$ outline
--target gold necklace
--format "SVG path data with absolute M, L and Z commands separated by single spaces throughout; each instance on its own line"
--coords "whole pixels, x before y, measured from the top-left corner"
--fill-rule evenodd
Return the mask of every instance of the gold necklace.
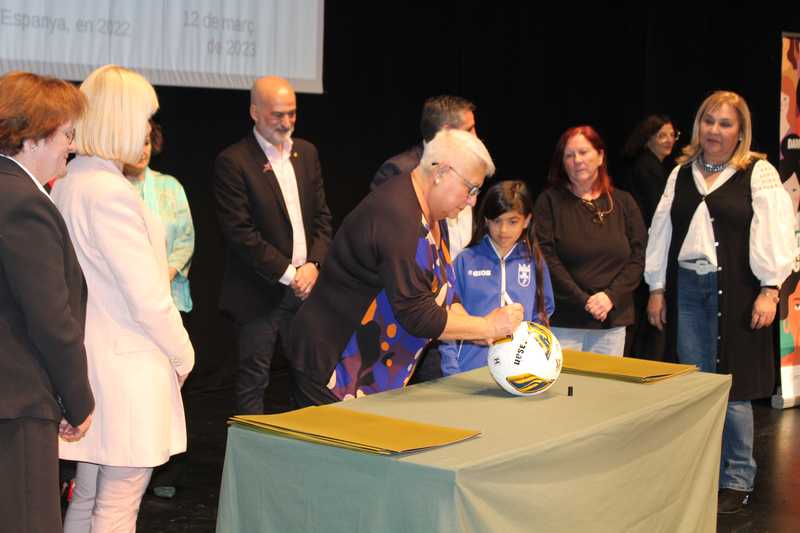
M 613 198 L 610 194 L 610 192 L 605 192 L 609 200 L 610 207 L 605 211 L 600 210 L 596 204 L 595 206 L 594 200 L 588 200 L 581 198 L 580 199 L 582 203 L 593 216 L 592 220 L 595 224 L 602 225 L 606 216 L 612 212 L 614 208 Z

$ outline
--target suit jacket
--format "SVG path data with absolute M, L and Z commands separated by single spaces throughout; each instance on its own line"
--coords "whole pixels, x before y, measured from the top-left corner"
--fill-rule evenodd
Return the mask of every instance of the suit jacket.
M 0 419 L 30 417 L 58 421 L 63 415 L 73 426 L 83 422 L 95 407 L 87 375 L 87 361 L 84 346 L 84 327 L 87 297 L 86 285 L 63 219 L 52 202 L 40 191 L 22 168 L 10 159 L 0 157 L 0 282 Z
M 89 376 L 97 401 L 92 426 L 83 439 L 75 443 L 60 442 L 61 458 L 114 466 L 146 467 L 158 465 L 186 449 L 185 420 L 177 374 L 186 375 L 194 365 L 194 352 L 170 293 L 164 229 L 158 218 L 147 209 L 133 186 L 111 162 L 97 157 L 77 156 L 68 166 L 67 176 L 56 182 L 52 195 L 65 220 L 87 281 L 89 292 L 86 327 L 86 348 L 89 361 Z
M 266 314 L 279 303 L 288 287 L 278 282 L 291 262 L 293 243 L 293 231 L 281 190 L 274 172 L 266 167 L 268 160 L 252 132 L 248 136 L 226 149 L 217 157 L 215 165 L 216 177 L 214 189 L 222 232 L 227 244 L 226 266 L 219 308 L 240 323 L 245 323 Z M 332 237 L 331 216 L 325 198 L 324 186 L 316 148 L 310 142 L 294 138 L 291 159 L 296 176 L 307 246 L 307 261 L 323 263 Z
M 374 176 L 371 185 L 371 190 L 385 183 L 393 177 L 402 174 L 409 174 L 413 169 L 419 165 L 425 147 L 420 143 L 403 152 L 392 157 L 383 163 Z

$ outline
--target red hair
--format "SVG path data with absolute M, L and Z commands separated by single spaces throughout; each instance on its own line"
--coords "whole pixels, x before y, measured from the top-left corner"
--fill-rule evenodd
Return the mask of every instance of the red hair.
M 13 156 L 22 150 L 23 142 L 27 139 L 37 141 L 53 134 L 60 125 L 68 121 L 80 118 L 87 108 L 86 97 L 73 85 L 60 79 L 17 71 L 8 73 L 0 77 L 0 153 Z
M 598 174 L 593 187 L 593 191 L 603 194 L 610 193 L 613 188 L 607 168 L 606 147 L 603 140 L 594 128 L 588 125 L 581 125 L 567 129 L 559 139 L 552 159 L 548 176 L 548 181 L 551 187 L 562 187 L 567 188 L 570 182 L 563 161 L 566 144 L 574 137 L 578 135 L 583 135 L 595 150 L 603 154 L 603 160 L 598 169 Z

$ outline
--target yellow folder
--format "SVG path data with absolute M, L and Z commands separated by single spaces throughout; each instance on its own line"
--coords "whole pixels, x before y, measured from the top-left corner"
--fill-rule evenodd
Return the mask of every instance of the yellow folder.
M 641 383 L 654 383 L 675 376 L 697 371 L 696 365 L 670 363 L 646 360 L 629 357 L 619 357 L 564 349 L 563 354 L 563 372 L 591 375 Z
M 262 431 L 269 432 L 312 442 L 380 454 L 393 454 L 417 451 L 459 442 L 479 435 L 480 431 L 447 427 L 416 422 L 349 410 L 335 405 L 310 407 L 286 413 L 271 415 L 240 415 L 232 417 L 229 422 Z

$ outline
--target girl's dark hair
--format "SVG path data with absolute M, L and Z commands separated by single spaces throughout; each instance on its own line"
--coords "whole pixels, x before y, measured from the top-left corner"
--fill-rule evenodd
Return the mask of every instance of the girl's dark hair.
M 523 181 L 517 180 L 506 180 L 493 184 L 485 193 L 477 213 L 476 228 L 469 246 L 477 245 L 488 233 L 487 220 L 493 220 L 510 211 L 515 211 L 526 217 L 533 214 L 533 202 L 529 189 Z M 532 257 L 535 264 L 535 274 L 536 292 L 535 299 L 539 322 L 546 326 L 550 326 L 545 306 L 543 281 L 544 263 L 535 233 L 535 221 L 532 217 L 528 227 L 522 234 L 520 239 L 525 245 L 525 252 Z

